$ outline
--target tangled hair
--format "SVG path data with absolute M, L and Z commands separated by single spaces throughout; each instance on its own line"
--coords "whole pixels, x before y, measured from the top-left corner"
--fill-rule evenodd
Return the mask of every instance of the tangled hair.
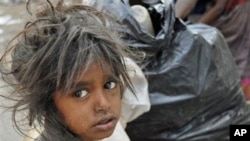
M 45 126 L 46 132 L 49 134 L 53 133 L 60 134 L 65 130 L 58 116 L 53 100 L 54 91 L 61 90 L 66 93 L 74 83 L 76 78 L 84 73 L 94 61 L 100 63 L 103 69 L 107 68 L 107 65 L 111 67 L 113 72 L 120 81 L 120 86 L 122 91 L 127 87 L 132 90 L 131 83 L 127 73 L 126 67 L 124 63 L 124 57 L 128 57 L 132 54 L 120 39 L 120 34 L 113 29 L 118 29 L 120 25 L 115 20 L 111 15 L 102 13 L 91 7 L 83 5 L 66 5 L 60 0 L 57 5 L 53 6 L 49 0 L 47 0 L 40 11 L 36 13 L 34 22 L 28 22 L 24 28 L 12 41 L 12 43 L 15 41 L 14 45 L 9 45 L 7 50 L 1 58 L 1 72 L 7 83 L 15 89 L 14 95 L 17 99 L 13 109 L 13 121 L 19 131 L 22 131 L 18 124 L 16 116 L 19 111 L 28 110 L 28 115 L 23 119 L 28 119 L 29 126 L 33 126 L 37 122 L 41 125 Z M 8 81 L 7 76 L 14 76 L 14 81 Z M 30 2 L 27 2 L 27 7 L 30 7 Z

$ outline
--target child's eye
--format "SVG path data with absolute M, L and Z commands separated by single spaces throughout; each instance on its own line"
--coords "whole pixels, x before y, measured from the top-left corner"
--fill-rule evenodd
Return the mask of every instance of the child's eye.
M 104 86 L 105 89 L 112 89 L 116 87 L 117 83 L 115 82 L 109 81 L 111 82 L 107 82 Z
M 78 90 L 80 91 L 76 91 L 74 94 L 75 97 L 81 98 L 87 95 L 89 93 L 85 90 Z

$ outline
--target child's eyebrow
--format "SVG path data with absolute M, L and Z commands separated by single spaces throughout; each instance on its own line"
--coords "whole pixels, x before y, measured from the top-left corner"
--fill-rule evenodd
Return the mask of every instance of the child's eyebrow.
M 111 79 L 112 80 L 118 81 L 119 79 L 119 77 L 114 74 L 110 73 L 106 75 L 106 79 L 109 80 Z
M 92 82 L 84 81 L 78 81 L 78 82 L 71 84 L 73 85 L 69 88 L 72 90 L 80 89 L 81 88 L 85 86 L 90 84 Z M 107 74 L 105 76 L 106 81 L 107 80 L 111 80 L 118 81 L 119 79 L 120 78 L 111 73 Z
M 71 91 L 73 89 L 74 90 L 79 89 L 89 84 L 89 82 L 84 81 L 80 81 L 75 84 L 73 83 L 71 88 L 70 86 Z

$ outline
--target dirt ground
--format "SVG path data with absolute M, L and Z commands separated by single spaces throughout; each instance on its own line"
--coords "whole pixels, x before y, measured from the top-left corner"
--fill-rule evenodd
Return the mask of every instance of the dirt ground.
M 7 44 L 9 40 L 13 38 L 14 34 L 15 35 L 23 28 L 24 24 L 24 20 L 27 20 L 28 12 L 27 14 L 25 2 L 27 0 L 0 0 L 0 51 L 1 49 L 0 54 L 1 56 L 2 51 Z M 82 1 L 80 0 L 64 0 L 69 3 L 75 2 L 78 3 Z M 43 0 L 33 0 L 35 2 L 37 1 L 40 2 Z M 55 3 L 56 3 L 57 0 L 50 0 Z
M 2 51 L 9 41 L 14 35 L 20 31 L 20 27 L 23 27 L 24 23 L 23 19 L 25 19 L 25 15 L 26 13 L 24 4 L 0 4 L 0 45 L 1 53 Z
M 25 8 L 25 4 L 23 3 L 11 3 L 7 1 L 9 0 L 0 0 L 0 55 L 2 55 L 2 53 L 10 39 L 17 33 L 24 24 L 23 20 L 25 16 L 24 16 L 26 13 Z M 7 112 L 2 112 L 5 110 L 1 108 L 0 109 L 0 141 L 22 141 L 23 137 L 16 132 L 13 127 L 13 125 L 11 121 L 11 113 Z M 2 88 L 4 84 L 0 79 L 0 84 L 1 88 L 0 89 L 0 93 L 3 94 L 7 92 L 7 88 L 6 87 Z M 5 100 L 0 98 L 0 104 L 5 103 L 7 102 Z

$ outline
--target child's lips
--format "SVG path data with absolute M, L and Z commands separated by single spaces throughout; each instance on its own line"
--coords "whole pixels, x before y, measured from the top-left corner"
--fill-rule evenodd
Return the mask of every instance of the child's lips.
M 103 117 L 93 126 L 101 130 L 106 131 L 104 130 L 109 130 L 115 128 L 117 122 L 117 118 L 114 116 L 105 116 Z

